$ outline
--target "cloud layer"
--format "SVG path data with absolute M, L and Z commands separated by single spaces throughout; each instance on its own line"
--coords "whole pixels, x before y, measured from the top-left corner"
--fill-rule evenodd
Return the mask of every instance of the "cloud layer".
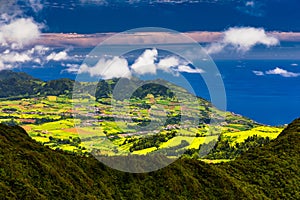
M 224 48 L 229 47 L 230 47 L 237 51 L 246 52 L 256 45 L 262 44 L 263 45 L 268 46 L 266 47 L 273 46 L 279 44 L 279 40 L 275 37 L 267 34 L 264 29 L 260 28 L 246 27 L 236 27 L 226 30 L 223 34 L 223 36 L 221 40 L 217 42 L 211 44 L 207 47 L 206 48 L 207 53 L 209 54 L 213 54 L 221 52 Z
M 69 34 L 47 33 L 43 33 L 40 38 L 35 43 L 40 44 L 47 46 L 58 46 L 63 47 L 67 45 L 82 47 L 91 47 L 95 46 L 100 43 L 118 33 L 109 33 L 87 34 Z M 125 34 L 118 36 L 118 40 L 110 40 L 110 44 L 116 44 L 120 45 L 135 44 L 184 44 L 190 41 L 183 39 L 180 40 L 181 37 L 173 33 L 163 32 L 141 32 L 139 33 Z M 213 32 L 202 31 L 198 32 L 188 32 L 182 33 L 191 38 L 197 42 L 204 43 L 211 43 L 217 46 L 221 46 L 221 51 L 224 47 L 223 42 L 225 32 Z M 266 35 L 261 38 L 273 38 L 277 40 L 277 45 L 281 41 L 300 42 L 300 32 L 266 32 L 262 29 Z M 255 30 L 259 30 L 260 29 L 251 28 Z M 256 43 L 259 44 L 264 44 L 262 43 Z M 209 46 L 205 48 L 208 49 Z M 230 44 L 227 45 L 230 46 Z
M 174 76 L 178 76 L 179 72 L 190 73 L 204 73 L 203 69 L 196 69 L 191 67 L 189 63 L 175 56 L 169 56 L 164 58 L 158 59 L 158 52 L 155 48 L 153 49 L 146 49 L 134 62 L 130 67 L 125 58 L 119 57 L 115 57 L 108 59 L 101 58 L 95 66 L 89 66 L 85 63 L 76 69 L 77 66 L 72 65 L 68 66 L 66 65 L 68 72 L 78 72 L 78 74 L 87 73 L 93 77 L 95 76 L 99 76 L 104 79 L 118 78 L 123 77 L 130 77 L 134 75 L 153 75 L 157 74 L 157 71 L 161 71 L 167 73 L 173 74 Z

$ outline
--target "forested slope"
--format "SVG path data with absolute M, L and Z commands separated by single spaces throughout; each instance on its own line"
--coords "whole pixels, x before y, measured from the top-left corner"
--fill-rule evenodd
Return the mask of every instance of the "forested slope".
M 190 159 L 181 159 L 167 167 L 158 171 L 145 174 L 133 174 L 116 171 L 105 166 L 92 157 L 82 157 L 52 150 L 33 141 L 22 128 L 0 125 L 0 199 L 129 199 L 259 199 L 263 198 L 270 199 L 300 199 L 300 180 L 299 155 L 300 151 L 299 144 L 300 120 L 298 119 L 287 127 L 278 138 L 261 148 L 250 150 L 234 161 L 224 164 L 213 165 Z

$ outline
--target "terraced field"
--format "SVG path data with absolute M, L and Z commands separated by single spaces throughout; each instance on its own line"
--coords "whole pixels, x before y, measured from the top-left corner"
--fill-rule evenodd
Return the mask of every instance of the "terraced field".
M 204 143 L 208 144 L 212 141 L 218 141 L 220 135 L 230 139 L 231 145 L 245 141 L 248 137 L 256 135 L 266 138 L 275 139 L 281 131 L 282 128 L 261 125 L 233 113 L 220 113 L 227 117 L 222 123 L 212 125 L 200 122 L 197 127 L 189 126 L 189 124 L 184 124 L 177 118 L 180 116 L 181 108 L 175 100 L 170 98 L 156 97 L 149 95 L 144 99 L 133 99 L 129 101 L 118 102 L 121 109 L 115 111 L 107 98 L 96 101 L 92 98 L 81 101 L 83 107 L 73 109 L 72 103 L 74 100 L 62 95 L 60 96 L 50 96 L 16 100 L 12 101 L 4 100 L 0 101 L 0 107 L 2 110 L 0 117 L 0 121 L 9 124 L 19 124 L 29 133 L 32 138 L 41 143 L 54 149 L 61 149 L 66 151 L 78 153 L 95 152 L 105 155 L 124 155 L 129 153 L 143 155 L 151 153 L 165 149 L 176 148 L 176 152 L 189 149 L 197 150 Z M 199 111 L 207 111 L 201 117 L 205 115 L 210 116 L 217 111 L 212 107 L 208 108 L 203 101 Z M 155 119 L 163 119 L 165 123 L 160 123 L 160 121 Z M 146 126 L 153 123 L 155 128 Z M 188 143 L 182 146 L 183 141 Z M 193 110 L 189 114 L 193 115 Z M 75 116 L 80 113 L 80 117 Z

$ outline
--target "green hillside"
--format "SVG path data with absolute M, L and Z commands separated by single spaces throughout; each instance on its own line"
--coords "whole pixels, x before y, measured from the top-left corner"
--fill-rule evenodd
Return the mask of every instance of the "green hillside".
M 250 148 L 262 146 L 278 136 L 283 127 L 272 127 L 260 124 L 252 120 L 230 112 L 220 111 L 207 100 L 194 96 L 183 88 L 163 80 L 147 81 L 136 79 L 122 79 L 102 80 L 97 83 L 85 82 L 78 82 L 68 79 L 53 80 L 45 82 L 34 78 L 24 73 L 18 73 L 10 71 L 0 71 L 0 86 L 7 89 L 2 91 L 0 103 L 0 122 L 12 125 L 21 125 L 33 139 L 53 149 L 59 149 L 78 154 L 84 154 L 92 152 L 100 152 L 105 156 L 134 154 L 139 155 L 151 154 L 159 151 L 169 158 L 177 157 L 183 154 L 187 157 L 197 158 L 209 162 L 231 161 Z M 122 84 L 122 89 L 115 95 L 112 90 Z M 123 86 L 129 91 L 134 91 L 130 96 L 123 90 Z M 76 89 L 76 95 L 72 95 L 74 84 Z M 204 150 L 199 157 L 198 152 L 200 148 Z M 113 109 L 112 104 L 115 104 L 117 109 Z M 214 120 L 218 123 L 209 123 Z M 151 127 L 146 127 L 151 123 Z
M 92 157 L 82 157 L 59 151 L 55 151 L 39 144 L 30 138 L 22 128 L 0 125 L 0 199 L 300 199 L 300 170 L 299 166 L 300 156 L 299 136 L 300 130 L 300 118 L 291 124 L 281 133 L 279 137 L 263 147 L 250 150 L 234 161 L 215 165 L 205 163 L 192 159 L 181 159 L 167 167 L 158 171 L 145 174 L 132 174 L 120 172 L 109 168 L 100 163 Z

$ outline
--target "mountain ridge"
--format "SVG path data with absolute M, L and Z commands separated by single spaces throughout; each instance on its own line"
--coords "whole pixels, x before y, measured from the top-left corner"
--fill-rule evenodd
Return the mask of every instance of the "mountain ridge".
M 82 157 L 59 151 L 52 150 L 37 143 L 29 137 L 21 127 L 11 127 L 4 125 L 0 125 L 0 156 L 1 160 L 0 175 L 1 199 L 50 199 L 54 198 L 69 199 L 83 198 L 94 199 L 175 199 L 275 199 L 300 199 L 300 178 L 299 157 L 300 153 L 299 142 L 300 119 L 296 119 L 286 128 L 279 137 L 262 148 L 250 150 L 234 161 L 215 165 L 205 163 L 192 159 L 180 159 L 163 169 L 146 174 L 131 174 L 117 171 L 109 168 L 100 163 L 92 157 Z

